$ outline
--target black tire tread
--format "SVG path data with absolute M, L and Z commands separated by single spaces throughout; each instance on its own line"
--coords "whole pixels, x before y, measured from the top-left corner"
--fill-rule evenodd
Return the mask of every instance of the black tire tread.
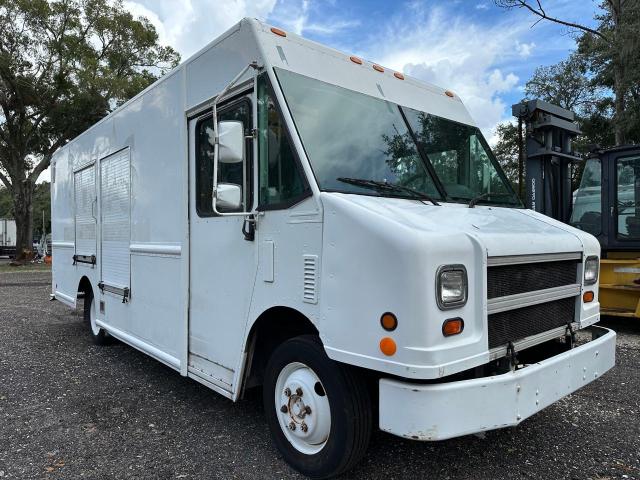
M 348 444 L 344 447 L 348 453 L 332 471 L 317 474 L 303 473 L 316 480 L 320 480 L 334 477 L 342 474 L 354 467 L 362 458 L 367 450 L 373 427 L 371 400 L 366 382 L 361 373 L 355 367 L 335 362 L 329 359 L 319 338 L 315 335 L 302 335 L 291 339 L 286 342 L 290 348 L 297 343 L 303 352 L 313 350 L 322 357 L 325 357 L 328 362 L 333 362 L 337 370 L 345 389 L 349 394 L 344 396 L 345 407 L 352 415 L 354 430 L 347 440 Z M 264 412 L 268 414 L 266 407 Z

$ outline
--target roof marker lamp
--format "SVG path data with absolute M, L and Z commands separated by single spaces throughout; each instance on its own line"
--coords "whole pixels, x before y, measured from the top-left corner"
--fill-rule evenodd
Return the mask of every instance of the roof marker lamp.
M 584 266 L 584 285 L 592 285 L 596 283 L 598 279 L 599 269 L 599 260 L 597 256 L 591 256 L 586 259 Z
M 468 284 L 466 268 L 462 265 L 445 265 L 438 268 L 436 275 L 436 299 L 438 306 L 441 310 L 446 310 L 461 307 L 465 305 L 467 300 Z

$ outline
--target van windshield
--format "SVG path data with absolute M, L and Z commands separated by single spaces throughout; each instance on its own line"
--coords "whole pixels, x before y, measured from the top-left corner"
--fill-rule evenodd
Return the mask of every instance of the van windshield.
M 418 199 L 417 191 L 437 200 L 469 203 L 473 198 L 478 203 L 520 206 L 520 203 L 486 143 L 479 129 L 389 102 L 277 68 L 276 72 L 297 129 L 321 190 Z

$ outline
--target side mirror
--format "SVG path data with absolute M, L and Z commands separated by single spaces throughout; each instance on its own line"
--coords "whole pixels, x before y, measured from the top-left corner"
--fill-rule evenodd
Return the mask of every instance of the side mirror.
M 241 207 L 242 197 L 242 190 L 240 185 L 228 183 L 219 183 L 217 187 L 217 198 L 216 205 L 226 210 L 236 210 Z
M 239 121 L 220 121 L 218 125 L 219 151 L 219 162 L 228 164 L 239 163 L 243 162 L 244 158 L 244 149 L 245 143 L 243 122 Z

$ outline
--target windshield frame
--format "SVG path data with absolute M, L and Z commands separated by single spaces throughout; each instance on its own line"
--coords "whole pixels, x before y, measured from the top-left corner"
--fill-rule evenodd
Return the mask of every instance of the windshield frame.
M 412 200 L 419 200 L 410 194 L 404 195 L 399 192 L 395 194 L 370 191 L 357 192 L 335 188 L 323 188 L 319 181 L 314 164 L 311 160 L 306 144 L 303 139 L 287 96 L 287 91 L 278 73 L 281 70 L 312 81 L 316 81 L 379 101 L 383 101 L 397 110 L 407 130 L 415 148 L 419 159 L 429 179 L 434 185 L 438 193 L 434 198 L 442 202 L 469 204 L 473 199 L 478 204 L 498 206 L 508 208 L 524 208 L 522 202 L 518 196 L 481 132 L 477 126 L 460 122 L 419 110 L 409 106 L 402 105 L 342 86 L 323 81 L 288 69 L 273 67 L 274 76 L 282 93 L 283 99 L 307 159 L 317 187 L 322 192 L 329 192 L 389 198 L 396 198 Z M 503 202 L 488 198 L 477 198 L 482 194 L 480 193 L 474 198 L 466 198 L 449 195 L 444 186 L 431 161 L 424 150 L 422 143 L 418 140 L 404 109 L 409 109 L 437 117 L 442 119 L 474 130 L 477 138 L 485 152 L 488 159 L 510 196 L 508 197 L 511 202 Z

